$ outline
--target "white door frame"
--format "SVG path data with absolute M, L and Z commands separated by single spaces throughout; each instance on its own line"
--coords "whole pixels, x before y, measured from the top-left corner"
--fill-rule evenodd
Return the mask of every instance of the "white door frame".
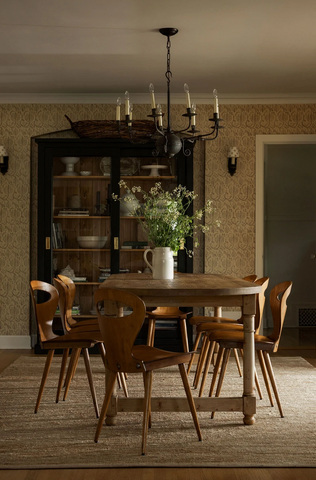
M 316 144 L 316 134 L 298 134 L 296 135 L 256 135 L 256 227 L 255 236 L 256 238 L 255 243 L 256 247 L 255 256 L 255 272 L 259 278 L 263 276 L 264 272 L 264 151 L 265 145 L 274 144 Z

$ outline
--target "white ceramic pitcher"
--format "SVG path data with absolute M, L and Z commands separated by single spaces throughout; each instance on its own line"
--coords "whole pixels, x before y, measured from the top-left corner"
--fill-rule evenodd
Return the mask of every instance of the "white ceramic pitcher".
M 174 279 L 174 264 L 173 253 L 169 247 L 157 247 L 154 249 L 149 249 L 145 250 L 144 255 L 144 259 L 146 263 L 151 270 L 153 274 L 153 279 Z M 148 262 L 147 257 L 148 252 L 152 252 L 152 265 Z

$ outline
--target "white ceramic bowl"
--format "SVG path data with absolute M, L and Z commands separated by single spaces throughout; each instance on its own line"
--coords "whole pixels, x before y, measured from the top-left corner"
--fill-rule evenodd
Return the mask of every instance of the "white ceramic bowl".
M 103 248 L 107 241 L 107 236 L 78 236 L 77 239 L 78 243 L 81 248 Z
M 80 171 L 80 175 L 83 176 L 90 176 L 91 175 L 91 171 Z

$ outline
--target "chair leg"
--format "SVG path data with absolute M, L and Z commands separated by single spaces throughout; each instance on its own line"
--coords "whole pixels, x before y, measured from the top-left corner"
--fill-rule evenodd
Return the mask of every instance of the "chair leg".
M 149 371 L 145 373 L 145 389 L 144 408 L 143 421 L 142 444 L 142 455 L 146 455 L 147 440 L 147 436 L 149 423 L 149 419 L 151 411 L 151 400 L 152 378 L 152 371 Z
M 128 392 L 125 376 L 124 372 L 120 372 L 118 375 L 119 378 L 120 376 L 121 383 L 124 393 L 125 397 L 128 397 Z
M 197 350 L 202 333 L 200 331 L 196 337 L 195 343 L 193 349 L 195 351 Z M 196 354 L 194 352 L 191 357 L 190 361 L 188 365 L 187 374 L 189 374 L 191 370 L 192 365 Z
M 265 362 L 268 372 L 270 380 L 278 406 L 281 418 L 284 418 L 284 416 L 279 396 L 277 387 L 273 370 L 270 357 L 268 352 L 264 350 L 263 354 Z
M 98 347 L 100 355 L 102 359 L 104 365 L 105 367 L 105 362 L 106 354 L 104 345 L 101 341 L 99 344 L 98 342 Z
M 179 368 L 184 387 L 188 401 L 190 409 L 199 440 L 200 442 L 202 439 L 202 437 L 198 419 L 195 404 L 192 395 L 188 380 L 187 374 L 183 363 L 178 365 Z
M 179 319 L 180 325 L 181 334 L 182 338 L 183 348 L 184 352 L 189 352 L 189 346 L 188 342 L 187 329 L 186 320 L 182 318 L 183 319 Z
M 69 353 L 69 348 L 67 348 L 63 350 L 63 354 L 61 367 L 60 372 L 58 385 L 56 397 L 56 403 L 60 402 L 59 401 L 59 398 L 62 387 L 64 375 L 66 368 L 67 361 Z
M 47 378 L 54 355 L 54 350 L 49 350 L 46 360 L 44 369 L 40 386 L 39 390 L 36 404 L 34 413 L 37 413 L 38 411 L 41 400 L 46 382 Z
M 215 397 L 219 397 L 221 391 L 224 378 L 227 368 L 229 357 L 230 357 L 231 349 L 224 349 L 224 353 L 223 358 L 221 370 L 218 381 Z M 215 411 L 213 411 L 211 415 L 211 419 L 213 419 L 215 415 Z
M 218 351 L 216 363 L 215 365 L 211 383 L 209 394 L 209 397 L 211 397 L 213 393 L 215 386 L 217 377 L 221 364 L 223 356 L 224 350 L 221 346 Z
M 71 381 L 74 375 L 74 373 L 73 373 L 77 366 L 78 360 L 80 356 L 81 350 L 81 348 L 77 348 L 72 350 L 71 360 L 68 367 L 65 383 L 65 388 L 64 392 L 63 401 L 65 401 L 67 397 L 69 390 Z
M 86 370 L 90 388 L 92 398 L 96 414 L 96 417 L 99 418 L 99 410 L 93 380 L 91 368 L 89 355 L 87 347 L 83 349 L 83 354 L 85 365 Z
M 239 360 L 238 354 L 238 350 L 234 348 L 233 351 L 233 352 L 235 359 L 237 367 L 240 377 L 242 377 L 242 372 Z
M 147 344 L 149 346 L 154 346 L 155 327 L 155 319 L 151 318 L 148 321 L 148 327 Z
M 100 433 L 103 425 L 108 407 L 110 403 L 112 393 L 113 393 L 117 375 L 117 373 L 111 371 L 109 375 L 108 381 L 106 387 L 106 392 L 98 423 L 95 435 L 94 441 L 97 443 L 99 438 Z
M 270 387 L 268 377 L 268 375 L 265 363 L 263 356 L 263 354 L 261 350 L 257 350 L 257 354 L 259 361 L 265 384 L 268 395 L 270 402 L 270 404 L 273 408 L 274 404 Z
M 199 381 L 202 373 L 209 347 L 209 344 L 208 337 L 204 334 L 201 351 L 198 362 L 194 380 L 193 385 L 195 389 L 198 388 Z
M 263 398 L 261 389 L 258 377 L 256 367 L 254 370 L 255 378 L 255 382 L 259 397 L 260 400 L 262 400 L 262 398 Z
M 66 376 L 65 381 L 63 387 L 65 388 L 67 383 L 69 380 L 69 376 L 72 370 L 74 361 L 77 354 L 77 349 L 72 349 L 72 351 L 69 364 L 68 367 Z
M 217 342 L 213 341 L 209 349 L 206 360 L 205 365 L 204 371 L 201 384 L 199 393 L 199 397 L 202 397 L 206 381 L 207 376 L 209 372 L 209 369 L 214 351 L 216 343 Z

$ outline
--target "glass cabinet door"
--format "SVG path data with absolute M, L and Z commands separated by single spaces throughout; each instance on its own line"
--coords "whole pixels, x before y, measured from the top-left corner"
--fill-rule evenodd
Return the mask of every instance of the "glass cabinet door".
M 52 205 L 53 211 L 52 238 L 52 261 L 53 275 L 64 274 L 71 277 L 76 284 L 76 295 L 73 313 L 86 317 L 96 314 L 93 299 L 94 290 L 110 275 L 111 263 L 111 223 L 110 219 L 111 171 L 111 157 L 53 157 L 53 197 Z

